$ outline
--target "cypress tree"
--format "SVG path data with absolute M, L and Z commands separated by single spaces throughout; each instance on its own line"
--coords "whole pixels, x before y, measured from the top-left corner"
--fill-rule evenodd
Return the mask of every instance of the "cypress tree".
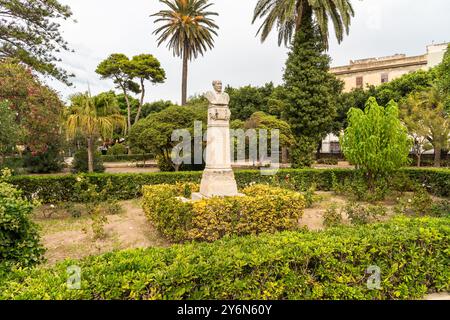
M 325 45 L 318 27 L 313 21 L 311 11 L 305 10 L 301 25 L 296 32 L 286 64 L 284 76 L 286 108 L 282 117 L 287 120 L 297 138 L 297 145 L 292 151 L 292 166 L 297 167 L 311 166 L 314 152 L 323 138 L 332 131 L 334 118 L 336 117 L 336 96 L 342 89 L 342 83 L 329 73 L 330 58 L 325 52 Z

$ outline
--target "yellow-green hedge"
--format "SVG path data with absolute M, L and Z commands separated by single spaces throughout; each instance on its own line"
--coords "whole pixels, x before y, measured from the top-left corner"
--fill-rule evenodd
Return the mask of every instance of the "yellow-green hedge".
M 179 197 L 190 198 L 192 192 L 198 191 L 198 185 L 192 184 L 179 184 L 175 185 L 167 185 L 145 186 L 143 190 L 143 207 L 146 214 L 160 232 L 173 241 L 179 242 L 188 240 L 215 241 L 226 235 L 243 235 L 265 233 L 273 233 L 279 231 L 298 229 L 298 222 L 302 215 L 305 203 L 303 197 L 300 193 L 289 190 L 263 185 L 252 185 L 242 190 L 245 196 L 220 198 L 216 197 L 193 202 L 182 202 Z

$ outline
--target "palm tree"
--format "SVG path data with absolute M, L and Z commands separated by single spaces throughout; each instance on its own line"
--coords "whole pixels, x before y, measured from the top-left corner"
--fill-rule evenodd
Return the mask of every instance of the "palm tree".
M 217 36 L 217 32 L 214 30 L 219 28 L 210 17 L 219 14 L 206 10 L 213 4 L 208 4 L 208 0 L 159 0 L 163 3 L 167 5 L 170 9 L 161 11 L 151 16 L 159 17 L 155 20 L 155 24 L 163 21 L 164 25 L 155 30 L 154 34 L 159 35 L 158 40 L 158 46 L 168 40 L 168 48 L 173 50 L 174 56 L 182 57 L 183 61 L 182 78 L 182 105 L 185 105 L 187 101 L 187 91 L 188 61 L 198 57 L 199 54 L 203 55 L 205 51 L 213 48 L 214 44 L 213 35 Z
M 91 97 L 89 93 L 77 95 L 72 97 L 72 105 L 69 111 L 66 122 L 67 130 L 67 134 L 69 138 L 74 138 L 79 131 L 87 138 L 88 165 L 88 172 L 94 172 L 94 166 L 93 151 L 94 143 L 94 139 L 99 136 L 104 139 L 113 137 L 114 128 L 120 127 L 123 131 L 126 127 L 126 121 L 125 117 L 121 115 L 117 104 L 104 98 Z
M 253 24 L 259 18 L 265 18 L 257 33 L 261 35 L 261 41 L 265 41 L 276 24 L 278 35 L 278 43 L 280 46 L 283 42 L 286 46 L 290 44 L 294 35 L 302 26 L 304 19 L 314 16 L 317 23 L 320 29 L 322 38 L 326 48 L 328 48 L 328 40 L 329 36 L 328 29 L 328 25 L 330 18 L 333 23 L 336 36 L 339 43 L 343 40 L 344 32 L 348 34 L 351 19 L 354 15 L 354 11 L 352 6 L 350 0 L 259 0 L 254 10 Z
M 440 167 L 442 150 L 446 150 L 450 145 L 450 119 L 445 107 L 446 96 L 439 90 L 437 86 L 433 86 L 425 90 L 414 93 L 407 98 L 403 112 L 403 119 L 410 132 L 420 137 L 425 136 L 434 148 L 434 153 L 435 157 L 434 162 L 435 167 Z

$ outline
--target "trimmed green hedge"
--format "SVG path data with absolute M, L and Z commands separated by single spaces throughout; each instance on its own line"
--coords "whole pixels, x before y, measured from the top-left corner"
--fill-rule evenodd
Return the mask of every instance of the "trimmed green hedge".
M 151 160 L 155 158 L 155 156 L 151 154 L 132 154 L 130 155 L 126 154 L 123 154 L 119 155 L 102 155 L 101 157 L 104 163 L 105 162 L 127 162 L 146 161 Z
M 332 186 L 333 176 L 339 181 L 352 177 L 356 171 L 347 169 L 282 169 L 274 176 L 261 175 L 259 170 L 239 170 L 234 173 L 240 189 L 251 183 L 263 183 L 292 188 L 299 191 L 304 191 L 314 183 L 318 190 L 330 190 Z M 131 199 L 142 196 L 142 189 L 143 185 L 172 184 L 178 182 L 188 182 L 199 183 L 203 172 L 162 172 L 158 173 L 138 174 L 89 174 L 85 175 L 91 183 L 96 184 L 101 189 L 105 188 L 109 180 L 111 180 L 113 188 L 107 192 L 121 200 Z M 54 176 L 48 175 L 46 176 L 13 176 L 10 181 L 19 188 L 23 190 L 25 196 L 37 195 L 45 203 L 52 203 L 60 201 L 72 201 L 77 198 L 74 194 L 77 175 L 62 175 Z M 439 196 L 450 197 L 450 169 L 403 169 L 399 172 L 405 173 L 416 182 L 426 185 L 430 193 Z
M 321 232 L 284 232 L 273 235 L 238 237 L 224 239 L 211 243 L 194 243 L 163 248 L 154 248 L 114 252 L 80 261 L 67 261 L 53 267 L 20 270 L 9 274 L 0 284 L 0 299 L 206 299 L 403 299 L 420 298 L 428 292 L 450 291 L 450 218 L 423 218 L 417 219 L 397 218 L 389 222 L 359 227 L 341 227 Z M 81 290 L 67 290 L 67 267 L 77 264 L 81 269 Z M 381 273 L 381 289 L 370 290 L 367 286 L 369 275 L 365 272 L 369 266 L 379 266 Z
M 214 197 L 193 202 L 182 201 L 179 197 L 191 198 L 192 192 L 199 192 L 199 184 L 185 183 L 187 184 L 143 186 L 143 208 L 147 217 L 163 235 L 176 242 L 180 242 L 192 240 L 207 241 L 215 241 L 227 235 L 244 235 L 264 233 L 272 233 L 289 230 L 295 230 L 299 228 L 298 221 L 302 217 L 305 201 L 302 194 L 291 190 L 263 185 L 252 185 L 241 190 L 246 197 L 239 196 L 222 198 Z

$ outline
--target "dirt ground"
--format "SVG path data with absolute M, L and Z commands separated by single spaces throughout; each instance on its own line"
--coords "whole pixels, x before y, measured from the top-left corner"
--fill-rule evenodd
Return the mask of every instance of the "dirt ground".
M 337 195 L 333 192 L 316 191 L 316 195 L 320 197 L 319 201 L 315 202 L 311 208 L 305 208 L 304 213 L 302 217 L 299 222 L 300 226 L 304 226 L 311 230 L 315 231 L 324 229 L 323 220 L 323 216 L 327 209 L 331 207 L 333 203 L 336 204 L 339 210 L 345 206 L 349 201 L 346 197 Z M 377 204 L 383 205 L 387 210 L 387 214 L 385 217 L 381 217 L 380 220 L 387 220 L 394 215 L 394 209 L 395 203 L 391 200 L 386 200 Z M 341 212 L 344 224 L 348 224 L 350 223 L 347 215 Z
M 165 247 L 170 245 L 147 220 L 145 216 L 138 200 L 120 202 L 124 213 L 107 216 L 107 222 L 104 227 L 106 235 L 105 239 L 95 241 L 91 226 L 91 220 L 89 216 L 83 216 L 79 218 L 74 218 L 67 215 L 61 215 L 49 218 L 43 217 L 39 210 L 36 214 L 35 220 L 41 228 L 44 246 L 47 248 L 46 257 L 49 264 L 53 264 L 58 261 L 68 258 L 72 258 L 76 259 L 122 249 L 153 247 Z

